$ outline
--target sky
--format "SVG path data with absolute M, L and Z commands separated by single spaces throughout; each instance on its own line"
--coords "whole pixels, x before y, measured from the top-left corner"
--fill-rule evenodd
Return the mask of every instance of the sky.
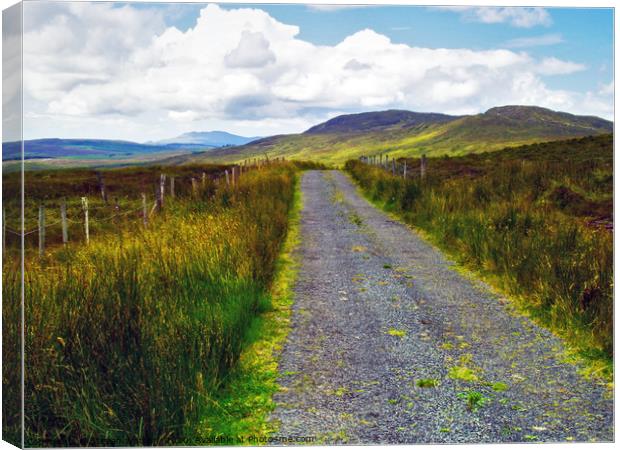
M 474 115 L 495 106 L 514 104 L 536 105 L 558 110 L 613 119 L 613 10 L 580 8 L 351 6 L 347 7 L 297 5 L 81 3 L 28 2 L 24 4 L 24 139 L 49 137 L 123 139 L 145 142 L 173 137 L 188 131 L 222 130 L 250 137 L 299 132 L 339 114 L 392 109 Z

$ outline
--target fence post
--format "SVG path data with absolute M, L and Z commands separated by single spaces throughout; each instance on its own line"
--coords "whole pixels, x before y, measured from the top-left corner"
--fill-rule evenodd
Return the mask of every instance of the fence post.
M 60 207 L 61 213 L 62 235 L 63 245 L 66 246 L 68 242 L 68 227 L 67 218 L 66 201 L 67 200 L 63 199 Z
M 173 176 L 171 176 L 170 181 L 170 196 L 171 198 L 175 198 L 175 177 Z
M 158 200 L 158 208 L 160 211 L 163 210 L 164 205 L 165 185 L 165 181 L 166 177 L 163 173 L 160 176 L 160 182 Z
M 424 179 L 426 174 L 426 169 L 427 163 L 425 154 L 424 153 L 421 157 L 420 164 L 420 173 L 421 179 Z
M 225 176 L 227 187 L 230 184 L 229 179 L 229 174 L 227 168 L 225 171 Z
M 39 256 L 44 256 L 45 240 L 45 211 L 44 206 L 40 203 L 39 210 L 38 226 L 39 242 Z
M 107 204 L 108 200 L 104 182 L 102 176 L 100 172 L 96 172 L 97 180 L 101 195 L 103 201 Z
M 141 192 L 142 204 L 143 224 L 146 228 L 148 224 L 148 216 L 147 205 L 146 194 Z
M 405 158 L 404 162 L 403 171 L 403 179 L 405 179 L 406 181 L 407 175 L 407 162 Z
M 192 193 L 192 194 L 195 198 L 197 195 L 198 190 L 197 181 L 195 177 L 191 177 Z
M 81 197 L 83 212 L 84 210 L 84 220 L 85 234 L 86 242 L 88 245 L 89 241 L 89 216 L 88 205 L 88 201 L 87 197 Z
M 205 188 L 206 184 L 206 173 L 204 172 L 203 171 L 201 177 L 202 188 Z

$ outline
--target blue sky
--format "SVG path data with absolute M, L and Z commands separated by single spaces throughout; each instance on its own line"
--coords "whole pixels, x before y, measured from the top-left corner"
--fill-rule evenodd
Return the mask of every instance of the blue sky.
M 25 50 L 27 133 L 40 138 L 56 132 L 66 137 L 90 137 L 97 131 L 138 140 L 150 140 L 192 130 L 219 129 L 249 135 L 297 132 L 339 113 L 396 108 L 454 113 L 479 113 L 492 106 L 515 103 L 534 104 L 575 113 L 613 117 L 613 10 L 609 8 L 448 8 L 395 6 L 331 8 L 296 5 L 224 4 L 207 8 L 205 4 L 83 4 L 78 7 L 46 2 L 30 4 L 32 20 L 26 23 Z M 74 79 L 66 79 L 71 70 L 78 73 Z M 152 122 L 163 124 L 153 131 Z

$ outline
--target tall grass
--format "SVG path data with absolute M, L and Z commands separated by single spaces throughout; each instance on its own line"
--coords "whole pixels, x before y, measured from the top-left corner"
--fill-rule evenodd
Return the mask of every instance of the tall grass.
M 26 446 L 138 445 L 178 444 L 192 440 L 208 400 L 218 389 L 240 354 L 248 325 L 257 313 L 269 307 L 268 293 L 276 258 L 287 231 L 287 220 L 293 197 L 295 169 L 291 163 L 243 174 L 236 189 L 209 183 L 198 199 L 169 202 L 163 215 L 150 224 L 148 229 L 127 229 L 94 238 L 89 246 L 77 245 L 51 252 L 45 259 L 29 258 L 26 263 L 25 281 L 26 347 L 25 409 Z M 3 288 L 5 293 L 17 288 L 15 279 L 4 277 Z
M 408 160 L 411 178 L 405 180 L 379 168 L 350 160 L 346 165 L 347 170 L 371 198 L 426 232 L 434 242 L 467 266 L 487 275 L 509 292 L 521 298 L 522 304 L 536 317 L 569 340 L 585 356 L 604 362 L 603 367 L 610 368 L 608 362 L 613 354 L 613 236 L 608 230 L 591 225 L 593 219 L 611 220 L 613 154 L 611 136 L 531 146 L 485 155 L 429 160 L 429 175 L 422 181 L 417 173 L 418 161 Z M 559 187 L 579 195 L 569 198 L 568 205 L 556 198 Z M 587 206 L 579 217 L 570 206 L 571 202 Z

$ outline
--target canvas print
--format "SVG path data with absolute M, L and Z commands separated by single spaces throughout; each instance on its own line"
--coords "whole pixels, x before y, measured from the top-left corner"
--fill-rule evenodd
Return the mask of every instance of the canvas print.
M 98 2 L 22 1 L 3 11 L 2 254 L 2 439 L 18 447 L 79 447 L 614 442 L 613 244 L 614 7 L 472 6 Z

